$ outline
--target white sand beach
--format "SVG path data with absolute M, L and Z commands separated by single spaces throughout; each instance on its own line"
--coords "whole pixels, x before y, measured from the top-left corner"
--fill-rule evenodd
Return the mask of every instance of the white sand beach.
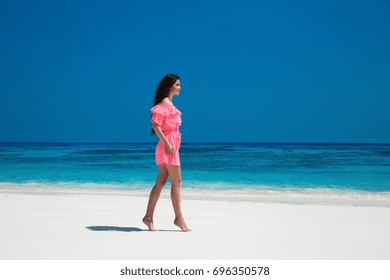
M 169 189 L 165 189 L 156 209 L 155 222 L 158 232 L 149 232 L 141 221 L 146 207 L 148 191 L 128 192 L 113 191 L 89 192 L 76 191 L 15 189 L 2 187 L 0 191 L 0 259 L 4 260 L 37 259 L 56 260 L 107 259 L 180 259 L 184 260 L 199 259 L 257 259 L 280 260 L 350 260 L 390 259 L 390 208 L 387 201 L 377 204 L 362 200 L 355 205 L 348 205 L 334 201 L 328 205 L 314 201 L 288 201 L 287 199 L 251 202 L 246 199 L 227 199 L 215 192 L 194 195 L 189 191 L 183 189 L 182 208 L 188 225 L 194 231 L 186 233 L 181 232 L 173 223 L 173 211 L 169 196 Z

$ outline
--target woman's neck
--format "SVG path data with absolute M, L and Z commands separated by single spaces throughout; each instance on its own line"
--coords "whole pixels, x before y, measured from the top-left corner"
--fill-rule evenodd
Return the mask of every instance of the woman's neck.
M 174 93 L 170 93 L 168 97 L 168 98 L 170 101 L 171 102 L 172 102 L 174 95 Z
M 173 105 L 172 98 L 173 97 L 167 97 L 163 99 L 162 102 L 163 104 L 168 105 Z

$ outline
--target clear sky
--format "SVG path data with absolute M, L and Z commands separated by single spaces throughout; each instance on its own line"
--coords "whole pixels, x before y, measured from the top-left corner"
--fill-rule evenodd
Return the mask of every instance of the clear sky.
M 124 0 L 108 1 L 0 0 L 0 141 L 111 142 L 154 142 L 157 136 L 150 136 L 150 110 L 157 84 L 164 75 L 171 72 L 181 75 L 182 92 L 172 100 L 183 113 L 182 142 L 390 142 L 390 0 L 344 0 L 204 1 L 136 1 Z

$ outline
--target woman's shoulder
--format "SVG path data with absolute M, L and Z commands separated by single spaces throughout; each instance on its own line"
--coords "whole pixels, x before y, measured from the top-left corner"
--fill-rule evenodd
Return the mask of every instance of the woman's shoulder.
M 183 114 L 172 104 L 173 105 L 166 105 L 163 103 L 159 103 L 157 104 L 151 108 L 151 112 L 161 114 L 166 116 L 179 114 L 179 115 Z
M 167 116 L 170 114 L 171 110 L 170 106 L 165 105 L 161 103 L 159 103 L 157 104 L 151 108 L 151 112 L 154 113 L 161 114 Z

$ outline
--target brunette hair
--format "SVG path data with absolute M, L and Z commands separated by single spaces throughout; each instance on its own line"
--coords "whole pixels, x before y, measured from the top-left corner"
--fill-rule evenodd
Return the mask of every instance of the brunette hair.
M 180 80 L 180 76 L 175 74 L 166 74 L 160 82 L 156 90 L 154 100 L 154 106 L 160 103 L 165 98 L 169 96 L 170 90 L 177 80 Z M 152 127 L 151 134 L 152 135 L 156 134 L 153 128 Z

